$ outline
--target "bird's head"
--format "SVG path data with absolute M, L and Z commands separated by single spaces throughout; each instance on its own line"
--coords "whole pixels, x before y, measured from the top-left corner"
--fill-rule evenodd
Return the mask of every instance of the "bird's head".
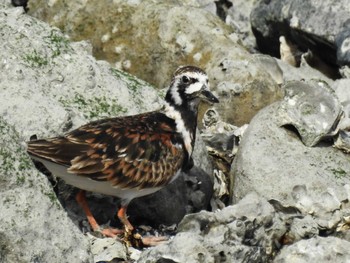
M 183 107 L 185 108 L 189 107 L 193 108 L 197 108 L 200 101 L 202 100 L 206 101 L 210 103 L 217 103 L 220 101 L 209 91 L 209 83 L 207 74 L 201 69 L 197 67 L 191 66 L 184 66 L 178 68 L 175 72 L 172 79 L 171 84 L 165 98 L 168 103 L 173 106 Z

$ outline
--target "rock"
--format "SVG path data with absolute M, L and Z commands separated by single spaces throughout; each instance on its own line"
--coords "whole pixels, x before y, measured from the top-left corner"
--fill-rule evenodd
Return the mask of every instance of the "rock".
M 299 65 L 300 63 L 301 52 L 297 49 L 297 46 L 292 43 L 285 38 L 284 36 L 280 36 L 279 38 L 280 44 L 280 56 L 281 60 L 295 67 Z
M 232 201 L 236 202 L 245 196 L 249 192 L 254 191 L 269 199 L 273 198 L 283 201 L 291 201 L 291 199 L 286 193 L 290 192 L 295 185 L 305 185 L 309 191 L 317 193 L 322 193 L 329 187 L 334 189 L 338 194 L 338 196 L 342 201 L 346 195 L 343 185 L 348 183 L 348 176 L 350 173 L 349 156 L 336 149 L 326 142 L 318 144 L 316 147 L 308 147 L 303 144 L 300 139 L 294 132 L 279 126 L 279 119 L 278 108 L 282 105 L 278 102 L 265 108 L 256 115 L 245 132 L 231 170 L 231 183 L 234 181 L 231 191 Z
M 350 242 L 334 237 L 318 237 L 320 236 L 309 239 L 300 241 L 296 243 L 286 247 L 277 256 L 272 262 L 275 263 L 292 263 L 325 262 L 335 262 L 344 263 L 349 262 L 350 257 L 350 253 L 348 249 Z
M 35 0 L 30 2 L 30 14 L 64 30 L 73 40 L 90 39 L 94 47 L 95 55 L 99 58 L 106 59 L 117 67 L 121 67 L 131 73 L 161 88 L 168 84 L 171 75 L 176 67 L 182 64 L 195 64 L 205 69 L 209 76 L 211 85 L 216 90 L 221 102 L 217 107 L 225 121 L 239 126 L 249 122 L 256 112 L 265 106 L 281 98 L 282 94 L 278 86 L 261 65 L 241 46 L 232 39 L 233 29 L 223 23 L 218 17 L 207 11 L 191 5 L 160 1 L 142 1 L 138 3 L 121 1 L 108 2 L 98 1 L 76 2 L 61 0 L 50 4 L 46 1 Z M 100 13 L 104 13 L 104 20 L 99 17 Z
M 232 0 L 226 1 L 217 1 L 217 5 L 221 5 L 223 12 L 224 10 L 224 15 L 219 16 L 230 26 L 236 30 L 232 37 L 238 38 L 247 49 L 254 52 L 256 48 L 255 38 L 252 32 L 250 22 L 250 14 L 253 9 L 255 5 L 258 1 L 254 0 L 246 1 L 248 0 Z
M 350 212 L 349 202 L 350 186 L 346 185 L 344 189 L 348 194 L 342 199 L 337 198 L 338 193 L 329 189 L 322 193 L 316 195 L 313 191 L 309 191 L 303 186 L 296 186 L 290 195 L 290 205 L 276 199 L 268 201 L 255 193 L 249 193 L 236 204 L 215 212 L 203 211 L 199 213 L 187 215 L 179 225 L 178 234 L 166 244 L 145 250 L 139 256 L 138 262 L 283 262 L 299 262 L 298 259 L 308 258 L 307 251 L 311 251 L 309 261 L 314 262 L 316 257 L 321 262 L 328 262 L 322 260 L 322 256 L 335 255 L 333 241 L 340 246 L 339 259 L 349 259 L 348 252 L 344 252 L 344 246 L 349 240 L 348 230 L 350 221 L 348 216 Z
M 349 43 L 350 39 L 350 31 L 348 28 L 344 28 L 344 30 L 339 33 L 336 37 L 335 42 L 337 50 L 337 61 L 339 65 L 349 65 L 350 57 Z
M 348 90 L 348 87 L 350 83 L 350 79 L 341 79 L 336 81 L 332 87 L 333 88 L 343 107 L 344 116 L 341 118 L 339 123 L 337 127 L 339 130 L 338 136 L 335 139 L 334 145 L 335 147 L 344 151 L 348 153 L 350 152 L 350 132 L 349 134 L 350 126 L 350 94 Z
M 259 54 L 255 54 L 254 56 L 257 62 L 260 63 L 261 66 L 264 67 L 271 77 L 278 85 L 282 85 L 285 79 L 285 73 L 279 65 L 276 59 L 270 56 Z
M 29 157 L 26 153 L 25 148 L 22 143 L 23 140 L 15 129 L 11 126 L 1 117 L 0 120 L 0 195 L 0 205 L 1 209 L 0 218 L 1 223 L 0 228 L 0 262 L 62 262 L 63 257 L 68 262 L 92 262 L 92 258 L 89 241 L 82 235 L 78 229 L 67 216 L 52 190 L 51 186 L 45 176 L 37 171 L 33 166 Z
M 310 50 L 323 61 L 330 65 L 341 65 L 349 63 L 348 56 L 348 32 L 347 25 L 349 10 L 349 6 L 346 0 L 339 1 L 335 0 L 329 0 L 320 2 L 297 0 L 284 0 L 280 1 L 260 1 L 251 14 L 251 21 L 253 32 L 256 37 L 258 46 L 261 51 L 272 55 L 278 58 L 279 52 L 279 37 L 283 35 L 296 44 L 301 50 L 305 51 Z M 334 77 L 340 75 L 336 72 L 328 72 Z M 332 5 L 332 8 L 327 8 Z
M 220 211 L 216 212 L 209 212 L 203 211 L 196 214 L 187 215 L 183 220 L 179 226 L 179 233 L 166 244 L 147 250 L 142 253 L 138 262 L 165 262 L 261 262 L 265 262 L 270 258 L 275 249 L 275 243 L 283 234 L 286 230 L 283 224 L 274 213 L 273 207 L 264 199 L 255 194 L 249 194 L 236 205 L 227 207 Z
M 20 132 L 27 139 L 35 133 L 39 138 L 60 134 L 85 123 L 89 120 L 118 115 L 135 114 L 141 111 L 156 109 L 161 107 L 161 101 L 153 87 L 143 81 L 139 80 L 128 74 L 111 68 L 108 63 L 100 61 L 96 62 L 92 56 L 85 51 L 89 48 L 86 43 L 80 43 L 70 44 L 67 38 L 59 31 L 37 20 L 23 14 L 20 8 L 4 9 L 1 18 L 2 24 L 7 25 L 1 28 L 2 43 L 8 43 L 1 50 L 1 79 L 5 87 L 2 91 L 2 103 L 0 107 L 0 111 L 4 118 Z M 16 119 L 12 116 L 22 116 Z M 20 39 L 16 36 L 21 35 Z
M 284 82 L 293 81 L 301 81 L 303 80 L 308 81 L 313 79 L 320 80 L 324 81 L 324 82 L 328 83 L 328 85 L 332 86 L 333 82 L 334 81 L 323 74 L 319 71 L 311 67 L 310 67 L 308 63 L 301 63 L 299 68 L 294 67 L 284 62 L 279 59 L 275 59 L 282 72 Z
M 288 82 L 284 87 L 285 96 L 279 107 L 280 121 L 280 126 L 286 126 L 290 125 L 297 130 L 303 142 L 307 146 L 313 146 L 320 142 L 321 140 L 334 135 L 338 132 L 336 127 L 343 113 L 341 105 L 335 93 L 325 82 L 317 81 L 302 82 L 300 81 Z
M 118 240 L 111 238 L 102 238 L 104 239 L 93 237 L 95 236 L 88 235 L 91 240 L 91 252 L 93 253 L 95 262 L 109 262 L 113 260 L 127 260 L 127 250 L 124 244 L 122 243 Z

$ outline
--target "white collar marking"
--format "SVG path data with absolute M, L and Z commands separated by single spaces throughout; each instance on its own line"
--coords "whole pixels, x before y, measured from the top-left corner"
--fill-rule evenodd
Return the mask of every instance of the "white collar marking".
M 192 153 L 192 145 L 191 143 L 193 138 L 191 133 L 186 129 L 185 125 L 180 113 L 176 110 L 175 109 L 173 106 L 169 105 L 169 103 L 165 102 L 165 115 L 170 118 L 175 120 L 176 126 L 176 130 L 177 132 L 182 134 L 185 146 L 188 152 L 189 156 L 190 157 Z

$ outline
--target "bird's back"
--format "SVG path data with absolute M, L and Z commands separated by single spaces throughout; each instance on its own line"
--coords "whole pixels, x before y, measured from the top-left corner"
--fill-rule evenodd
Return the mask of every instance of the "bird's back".
M 82 179 L 98 182 L 105 182 L 115 189 L 136 189 L 159 188 L 172 181 L 186 163 L 189 157 L 184 149 L 183 141 L 181 134 L 177 133 L 174 120 L 159 112 L 151 112 L 138 115 L 100 120 L 89 123 L 63 136 L 44 140 L 37 140 L 28 142 L 28 152 L 35 158 L 43 161 L 46 166 L 57 167 L 53 173 L 61 173 L 55 175 L 69 181 L 74 181 L 78 180 L 76 184 L 69 183 L 85 190 L 93 191 L 93 189 L 83 189 L 82 184 Z

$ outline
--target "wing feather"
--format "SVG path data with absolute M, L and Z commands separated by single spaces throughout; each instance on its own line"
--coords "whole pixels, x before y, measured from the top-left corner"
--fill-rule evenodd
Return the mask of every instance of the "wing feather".
M 37 140 L 28 142 L 28 152 L 32 155 L 40 157 L 68 167 L 68 172 L 75 176 L 85 176 L 98 181 L 108 181 L 114 186 L 120 188 L 144 188 L 161 186 L 170 182 L 175 174 L 182 168 L 186 156 L 181 135 L 175 132 L 175 123 L 163 114 L 154 112 L 152 113 L 127 117 L 108 119 L 92 122 L 69 133 L 65 136 L 44 140 Z

